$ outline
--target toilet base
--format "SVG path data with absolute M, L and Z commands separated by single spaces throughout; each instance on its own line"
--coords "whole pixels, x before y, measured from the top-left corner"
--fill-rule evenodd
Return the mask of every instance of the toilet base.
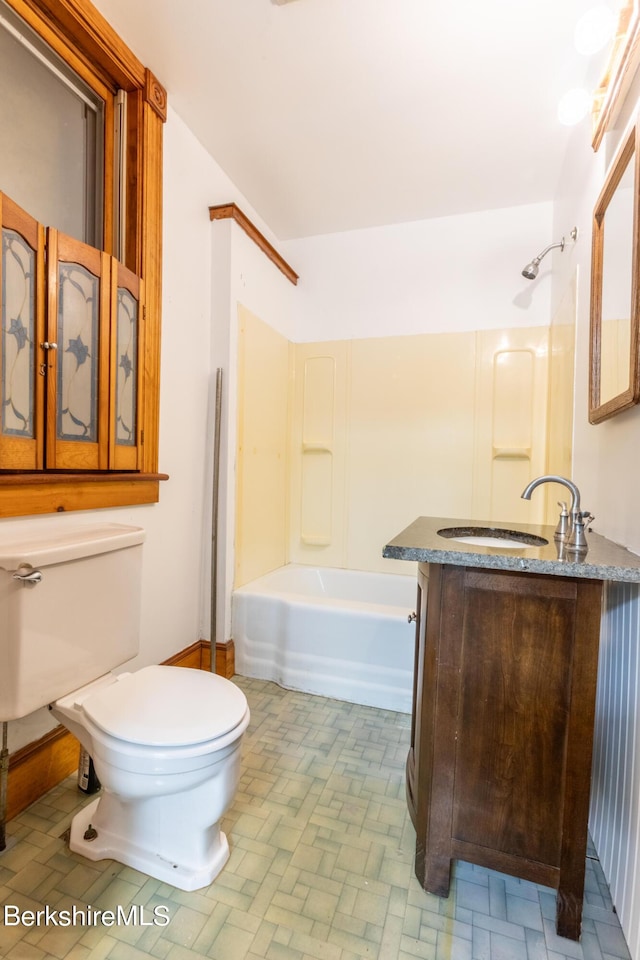
M 172 862 L 153 852 L 137 846 L 128 839 L 112 833 L 99 824 L 100 817 L 95 817 L 102 797 L 98 797 L 79 812 L 72 820 L 69 843 L 70 850 L 92 860 L 113 859 L 161 881 L 186 891 L 193 891 L 209 885 L 219 873 L 229 858 L 229 846 L 225 833 L 219 831 L 219 838 L 206 863 L 195 868 Z M 98 833 L 93 840 L 86 840 L 84 835 L 93 823 Z

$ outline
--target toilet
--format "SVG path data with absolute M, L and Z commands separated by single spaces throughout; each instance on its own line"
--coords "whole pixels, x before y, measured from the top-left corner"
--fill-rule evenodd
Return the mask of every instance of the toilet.
M 74 734 L 93 759 L 103 791 L 71 821 L 70 849 L 92 860 L 111 858 L 188 892 L 210 884 L 228 860 L 229 846 L 219 822 L 233 801 L 239 780 L 241 741 L 250 719 L 246 696 L 231 681 L 206 671 L 172 666 L 148 666 L 134 672 L 112 672 L 138 653 L 143 529 L 119 524 L 97 524 L 59 530 L 49 526 L 13 541 L 0 543 L 0 659 L 8 668 L 0 672 L 0 721 L 20 718 L 45 705 Z

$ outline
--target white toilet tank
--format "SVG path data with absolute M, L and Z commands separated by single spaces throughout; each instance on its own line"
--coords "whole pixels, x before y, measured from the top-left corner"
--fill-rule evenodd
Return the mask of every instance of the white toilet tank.
M 0 722 L 22 717 L 89 682 L 134 657 L 139 650 L 139 632 L 143 529 L 114 523 L 75 526 L 61 530 L 50 527 L 32 528 L 24 537 L 0 541 Z

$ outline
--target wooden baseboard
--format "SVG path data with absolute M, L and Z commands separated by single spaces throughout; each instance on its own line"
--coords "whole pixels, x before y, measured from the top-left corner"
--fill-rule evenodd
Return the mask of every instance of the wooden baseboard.
M 211 646 L 209 641 L 199 640 L 184 650 L 165 661 L 166 665 L 183 666 L 210 671 L 211 661 Z M 225 643 L 216 643 L 216 673 L 229 680 L 235 675 L 235 654 L 234 641 L 230 640 Z
M 178 666 L 198 669 L 202 669 L 202 653 L 204 641 L 199 640 L 183 650 L 175 654 L 163 662 L 163 665 Z
M 9 759 L 7 798 L 7 820 L 10 820 L 75 771 L 78 767 L 79 743 L 71 733 L 60 725 L 39 739 L 17 750 Z M 211 657 L 209 641 L 200 640 L 166 660 L 165 664 L 209 670 Z M 235 674 L 234 644 L 232 640 L 216 646 L 216 673 L 229 679 Z
M 62 726 L 58 726 L 38 740 L 26 745 L 10 756 L 7 789 L 7 820 L 10 820 L 78 768 L 79 744 L 76 738 Z
M 235 674 L 235 649 L 233 639 L 223 643 L 216 643 L 216 673 L 230 680 Z M 210 669 L 211 650 L 210 643 L 205 643 L 202 653 L 202 669 Z

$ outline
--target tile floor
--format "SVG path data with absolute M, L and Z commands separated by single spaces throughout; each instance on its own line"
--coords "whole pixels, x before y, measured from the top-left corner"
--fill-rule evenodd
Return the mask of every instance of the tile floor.
M 91 863 L 69 852 L 62 837 L 74 812 L 84 800 L 71 777 L 9 824 L 9 847 L 0 857 L 0 957 L 7 960 L 146 960 L 363 960 L 608 960 L 630 958 L 598 862 L 589 857 L 582 941 L 579 945 L 554 935 L 555 895 L 550 889 L 457 862 L 450 896 L 446 901 L 423 892 L 412 872 L 414 836 L 404 799 L 404 766 L 409 734 L 409 716 L 284 690 L 268 682 L 235 678 L 249 698 L 253 720 L 245 738 L 241 787 L 225 824 L 232 851 L 228 864 L 212 886 L 188 894 L 111 861 Z M 27 911 L 71 911 L 73 907 L 85 912 L 120 908 L 120 922 L 110 926 L 77 923 L 66 927 L 52 923 L 26 926 L 15 921 Z

